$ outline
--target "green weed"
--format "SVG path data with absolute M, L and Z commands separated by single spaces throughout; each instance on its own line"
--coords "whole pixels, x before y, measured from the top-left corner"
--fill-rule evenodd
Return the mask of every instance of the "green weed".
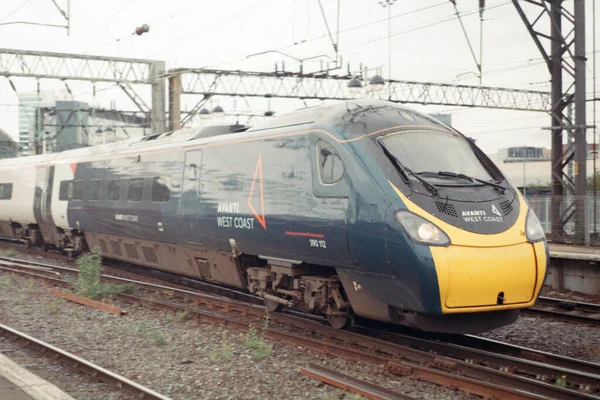
M 359 400 L 366 399 L 366 398 L 358 394 L 351 393 L 340 389 L 335 388 L 332 392 L 331 392 L 323 394 L 321 397 L 322 400 Z
M 27 290 L 31 291 L 35 291 L 37 288 L 37 284 L 36 280 L 32 278 L 33 279 L 28 279 L 26 284 L 25 286 Z
M 150 332 L 150 337 L 153 343 L 158 346 L 162 346 L 167 344 L 168 342 L 166 337 L 163 333 L 156 329 L 152 328 Z
M 175 316 L 178 321 L 182 322 L 186 321 L 190 319 L 189 312 L 187 311 L 183 311 L 182 312 L 178 312 Z
M 64 303 L 64 301 L 60 299 L 52 299 L 42 304 L 42 309 L 51 314 L 57 314 L 61 309 L 61 307 Z
M 245 347 L 253 351 L 253 354 L 256 359 L 262 359 L 267 357 L 272 354 L 272 347 L 274 346 L 264 339 L 265 334 L 268 329 L 269 323 L 269 318 L 268 313 L 263 319 L 263 324 L 260 333 L 251 323 L 249 326 L 249 330 L 245 337 L 244 344 Z
M 119 284 L 121 285 L 101 283 L 101 278 L 102 268 L 101 259 L 102 261 L 101 250 L 96 246 L 90 253 L 80 256 L 77 261 L 79 269 L 79 274 L 76 280 L 70 280 L 74 287 L 76 294 L 85 297 L 96 300 L 104 298 L 112 298 L 119 294 L 135 294 L 137 291 L 137 286 L 130 284 Z
M 9 249 L 1 251 L 0 252 L 0 256 L 7 257 L 11 258 L 16 256 L 17 254 L 18 256 L 18 252 L 13 249 Z
M 0 276 L 0 292 L 8 292 L 13 286 L 13 281 L 10 275 L 3 275 L 5 276 Z
M 210 360 L 214 362 L 219 361 L 225 360 L 229 360 L 232 358 L 235 351 L 235 345 L 229 340 L 226 332 L 222 330 L 221 335 L 221 340 L 219 346 L 213 349 L 213 350 L 209 356 Z
M 142 322 L 138 327 L 137 331 L 139 335 L 147 337 L 152 343 L 158 346 L 162 346 L 167 344 L 168 342 L 166 335 L 157 329 L 146 324 L 148 323 Z

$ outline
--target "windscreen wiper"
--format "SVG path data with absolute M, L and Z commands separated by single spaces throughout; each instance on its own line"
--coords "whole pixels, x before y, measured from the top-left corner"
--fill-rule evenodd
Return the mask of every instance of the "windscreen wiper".
M 456 177 L 471 181 L 472 182 L 478 182 L 487 185 L 491 186 L 499 190 L 503 193 L 505 192 L 506 188 L 496 183 L 489 181 L 484 180 L 474 177 L 469 176 L 461 173 L 457 173 L 446 171 L 440 171 L 436 174 L 443 176 Z
M 408 176 L 408 175 L 399 159 L 395 156 L 380 142 L 379 143 L 380 146 L 384 152 L 391 160 L 394 165 L 400 173 L 402 176 L 403 180 L 406 184 L 410 185 L 411 182 Z
M 401 174 L 405 182 L 409 185 L 411 182 L 408 176 L 408 174 L 412 175 L 418 180 L 433 194 L 437 196 L 438 194 L 438 189 L 433 185 L 424 179 L 416 175 L 411 169 L 404 167 L 399 159 L 393 154 L 379 141 L 379 144 L 383 150 L 386 155 L 391 159 L 393 163 Z

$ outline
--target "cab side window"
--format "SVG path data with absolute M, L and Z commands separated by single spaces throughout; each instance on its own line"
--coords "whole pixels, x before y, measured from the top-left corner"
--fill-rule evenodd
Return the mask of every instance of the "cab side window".
M 59 195 L 59 200 L 64 201 L 70 200 L 72 198 L 73 194 L 73 181 L 62 181 L 60 182 Z
M 142 201 L 143 193 L 143 179 L 139 178 L 129 179 L 128 194 L 128 201 L 133 202 L 138 202 Z
M 12 197 L 12 183 L 0 183 L 0 200 L 10 200 Z
M 171 181 L 170 177 L 156 177 L 153 179 L 152 194 L 152 202 L 168 202 L 170 198 L 170 191 Z
M 333 146 L 323 140 L 319 140 L 317 145 L 319 164 L 321 182 L 325 184 L 332 184 L 340 181 L 344 173 L 344 165 L 340 156 Z
M 107 200 L 110 201 L 119 201 L 120 199 L 120 180 L 114 179 L 112 179 L 107 181 Z

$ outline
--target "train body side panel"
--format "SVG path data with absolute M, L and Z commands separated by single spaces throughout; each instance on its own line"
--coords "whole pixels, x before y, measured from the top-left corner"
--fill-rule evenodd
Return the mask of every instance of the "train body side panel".
M 36 224 L 33 208 L 35 190 L 36 172 L 35 167 L 31 166 L 22 167 L 8 168 L 0 170 L 0 183 L 12 183 L 12 194 L 10 200 L 0 200 L 0 221 L 7 221 L 11 220 L 23 224 Z
M 242 253 L 273 258 L 279 258 L 333 266 L 351 264 L 351 259 L 347 244 L 345 220 L 348 208 L 348 199 L 338 196 L 316 197 L 313 190 L 312 170 L 316 165 L 316 149 L 307 136 L 269 139 L 255 143 L 235 144 L 204 149 L 193 159 L 186 158 L 186 170 L 201 162 L 202 167 L 196 174 L 184 172 L 184 179 L 200 179 L 199 189 L 194 189 L 194 183 L 184 181 L 183 187 L 188 189 L 183 198 L 199 193 L 198 219 L 193 221 L 182 215 L 182 224 L 195 224 L 194 232 L 189 232 L 185 240 L 200 241 L 207 248 L 230 250 L 230 239 L 234 240 Z
M 56 164 L 55 168 L 52 192 L 51 207 L 53 219 L 56 226 L 65 229 L 71 229 L 75 227 L 69 224 L 68 217 L 68 199 L 61 199 L 60 193 L 61 187 L 61 182 L 73 180 L 76 172 L 76 165 L 72 166 L 69 164 Z M 63 191 L 65 189 L 63 183 Z
M 140 156 L 117 158 L 89 163 L 78 163 L 75 181 L 83 181 L 87 185 L 96 184 L 101 185 L 98 199 L 89 198 L 92 190 L 88 189 L 81 200 L 71 199 L 69 203 L 69 226 L 79 226 L 83 231 L 101 233 L 111 235 L 121 235 L 164 242 L 176 242 L 178 233 L 177 224 L 174 217 L 177 212 L 181 169 L 180 152 L 143 155 L 141 152 Z M 169 201 L 152 201 L 152 190 L 155 178 L 168 179 L 171 188 Z M 135 192 L 142 190 L 139 199 Z

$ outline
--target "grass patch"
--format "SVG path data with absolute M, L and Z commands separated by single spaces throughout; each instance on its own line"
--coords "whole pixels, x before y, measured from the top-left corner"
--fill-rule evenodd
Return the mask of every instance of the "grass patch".
M 152 342 L 157 346 L 163 346 L 167 344 L 168 342 L 166 337 L 165 334 L 160 331 L 156 329 L 152 328 L 150 331 L 150 337 Z
M 181 312 L 177 312 L 175 315 L 176 320 L 182 322 L 186 321 L 190 319 L 190 316 L 188 311 L 183 311 Z
M 366 399 L 366 398 L 358 394 L 351 393 L 337 388 L 330 392 L 322 395 L 321 398 L 323 400 L 359 400 Z
M 138 327 L 137 331 L 139 335 L 143 336 L 149 339 L 154 345 L 159 346 L 163 346 L 169 343 L 168 342 L 167 335 L 155 328 L 147 325 L 144 321 Z
M 236 347 L 233 342 L 230 341 L 226 333 L 223 329 L 221 332 L 221 339 L 218 347 L 214 348 L 209 356 L 210 360 L 214 362 L 219 361 L 232 359 Z
M 0 292 L 8 292 L 13 286 L 13 281 L 10 275 L 3 275 L 5 276 L 0 276 Z
M 260 359 L 266 358 L 272 354 L 273 345 L 263 338 L 268 329 L 269 323 L 269 318 L 268 313 L 263 317 L 263 321 L 260 333 L 258 329 L 251 324 L 249 326 L 249 330 L 245 337 L 244 342 L 244 346 L 252 351 L 255 358 Z
M 13 249 L 8 249 L 6 250 L 0 251 L 0 256 L 6 257 L 10 257 L 12 258 L 18 255 L 18 252 Z
M 36 291 L 37 287 L 37 283 L 35 279 L 31 278 L 29 279 L 28 279 L 26 284 L 25 285 L 26 289 L 30 291 Z
M 64 301 L 60 299 L 52 299 L 42 304 L 42 309 L 49 313 L 50 314 L 56 314 L 60 311 L 62 306 L 64 303 Z
M 109 284 L 101 282 L 102 265 L 101 262 L 102 258 L 100 249 L 96 246 L 90 253 L 80 256 L 77 260 L 77 264 L 79 268 L 79 274 L 77 280 L 72 281 L 76 294 L 95 300 L 99 300 L 105 298 L 112 298 L 119 294 L 135 294 L 137 290 L 136 286 L 132 284 Z

